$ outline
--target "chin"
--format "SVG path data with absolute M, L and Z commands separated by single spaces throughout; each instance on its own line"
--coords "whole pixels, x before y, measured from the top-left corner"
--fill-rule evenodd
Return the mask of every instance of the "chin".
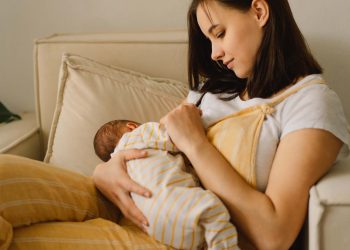
M 249 77 L 251 74 L 251 72 L 247 70 L 232 69 L 237 77 L 241 79 L 245 79 Z

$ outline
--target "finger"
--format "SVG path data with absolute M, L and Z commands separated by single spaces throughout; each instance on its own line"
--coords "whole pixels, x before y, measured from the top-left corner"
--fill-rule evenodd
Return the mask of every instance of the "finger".
M 180 104 L 183 104 L 190 103 L 186 100 L 188 99 L 184 99 Z
M 149 198 L 152 196 L 152 192 L 150 190 L 131 179 L 131 177 L 126 173 L 120 173 L 121 180 L 119 183 L 123 191 L 128 193 L 132 192 L 145 197 Z
M 169 114 L 168 114 L 164 116 L 160 119 L 160 121 L 159 122 L 161 126 L 166 127 L 165 125 L 166 125 L 168 117 L 169 117 Z
M 185 106 L 192 106 L 197 107 L 194 103 L 188 102 L 183 102 L 182 105 Z
M 146 233 L 147 233 L 147 226 L 149 226 L 147 218 L 143 215 L 141 211 L 136 207 L 134 203 L 131 199 L 129 195 L 126 193 L 122 194 L 119 194 L 119 197 L 126 197 L 121 199 L 121 200 L 117 198 L 117 196 L 112 197 L 112 201 L 114 205 L 115 205 L 121 210 L 122 214 L 136 225 Z M 137 212 L 132 212 L 135 208 Z M 132 201 L 128 203 L 128 199 Z M 137 211 L 137 209 L 139 211 L 139 215 Z
M 159 124 L 160 122 L 160 129 L 166 129 L 166 127 L 164 123 L 160 121 Z
M 189 106 L 195 109 L 196 110 L 198 110 L 199 114 L 202 115 L 202 111 L 199 107 L 192 103 L 186 103 L 185 105 Z
M 144 225 L 134 218 L 128 214 L 129 212 L 128 213 L 128 208 L 123 207 L 122 203 L 119 202 L 119 204 L 117 206 L 121 211 L 124 216 L 134 224 L 139 227 L 142 231 L 146 233 L 148 232 L 147 230 L 147 226 Z
M 145 218 L 140 210 L 139 213 L 141 214 L 136 214 L 136 216 L 135 217 L 135 212 L 131 212 L 135 209 L 138 210 L 128 193 L 122 192 L 117 195 L 121 198 L 121 199 L 114 197 L 114 199 L 112 199 L 113 203 L 121 210 L 122 214 L 136 225 L 143 230 L 144 230 L 147 225 L 148 227 L 148 222 L 146 218 Z
M 132 179 L 128 179 L 130 180 L 128 181 L 125 188 L 128 192 L 132 192 L 148 198 L 150 198 L 152 196 L 152 192 L 148 189 L 142 186 L 133 180 Z
M 199 115 L 202 116 L 202 110 L 194 104 L 191 103 L 191 107 L 192 107 L 199 112 Z
M 138 149 L 130 149 L 128 150 L 120 151 L 122 154 L 125 160 L 131 160 L 136 159 L 143 158 L 147 156 L 147 151 Z
M 182 106 L 188 108 L 196 110 L 200 110 L 201 109 L 197 107 L 199 106 L 197 106 L 193 103 L 183 103 Z
M 148 220 L 147 219 L 141 211 L 141 210 L 137 208 L 134 202 L 128 194 L 125 194 L 120 196 L 120 200 L 123 204 L 123 205 L 127 210 L 125 213 L 125 215 L 137 225 L 141 228 L 144 226 L 149 226 Z
M 120 205 L 122 205 L 120 201 L 116 192 L 113 192 L 109 194 L 108 197 L 109 201 L 110 201 L 119 208 L 123 211 L 123 207 Z
M 164 121 L 165 117 L 162 117 L 159 121 L 160 125 L 163 126 L 164 126 Z
M 132 181 L 131 177 L 126 173 L 121 174 L 123 175 L 121 179 L 124 181 L 120 181 L 121 188 L 125 191 L 124 192 L 130 193 L 131 192 L 141 195 L 141 196 L 150 197 L 152 196 L 152 192 L 146 188 L 142 186 L 133 180 Z

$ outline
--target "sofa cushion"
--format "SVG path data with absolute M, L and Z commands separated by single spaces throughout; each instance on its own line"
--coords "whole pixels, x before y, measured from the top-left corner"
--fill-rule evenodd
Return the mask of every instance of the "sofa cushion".
M 64 54 L 62 61 L 59 80 L 59 90 L 56 105 L 45 161 L 52 164 L 77 171 L 86 175 L 91 175 L 95 167 L 100 161 L 95 155 L 93 147 L 93 138 L 98 128 L 107 121 L 115 119 L 125 119 L 132 120 L 142 123 L 148 121 L 157 121 L 170 110 L 175 107 L 185 98 L 188 91 L 185 84 L 174 80 L 150 77 L 143 74 L 113 66 L 104 65 L 93 60 L 75 55 Z

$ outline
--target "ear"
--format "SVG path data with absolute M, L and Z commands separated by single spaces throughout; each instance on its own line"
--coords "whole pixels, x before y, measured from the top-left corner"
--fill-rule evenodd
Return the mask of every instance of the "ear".
M 135 129 L 140 125 L 134 122 L 127 122 L 126 125 L 127 128 L 131 131 Z
M 255 16 L 257 22 L 260 27 L 264 27 L 267 22 L 269 18 L 269 6 L 266 0 L 253 0 L 251 6 L 251 8 Z

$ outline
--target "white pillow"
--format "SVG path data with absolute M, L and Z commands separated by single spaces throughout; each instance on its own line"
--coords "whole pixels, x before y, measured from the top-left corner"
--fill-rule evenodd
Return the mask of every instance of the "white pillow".
M 49 137 L 48 148 L 44 161 L 65 168 L 77 171 L 86 175 L 91 175 L 95 167 L 100 161 L 93 151 L 93 139 L 96 132 L 101 125 L 108 121 L 116 119 L 128 119 L 143 123 L 149 121 L 158 121 L 162 116 L 175 107 L 186 97 L 188 90 L 186 84 L 174 80 L 150 77 L 143 74 L 120 68 L 101 64 L 92 60 L 75 55 L 64 54 L 62 59 L 62 63 L 60 71 L 59 88 L 56 107 Z

